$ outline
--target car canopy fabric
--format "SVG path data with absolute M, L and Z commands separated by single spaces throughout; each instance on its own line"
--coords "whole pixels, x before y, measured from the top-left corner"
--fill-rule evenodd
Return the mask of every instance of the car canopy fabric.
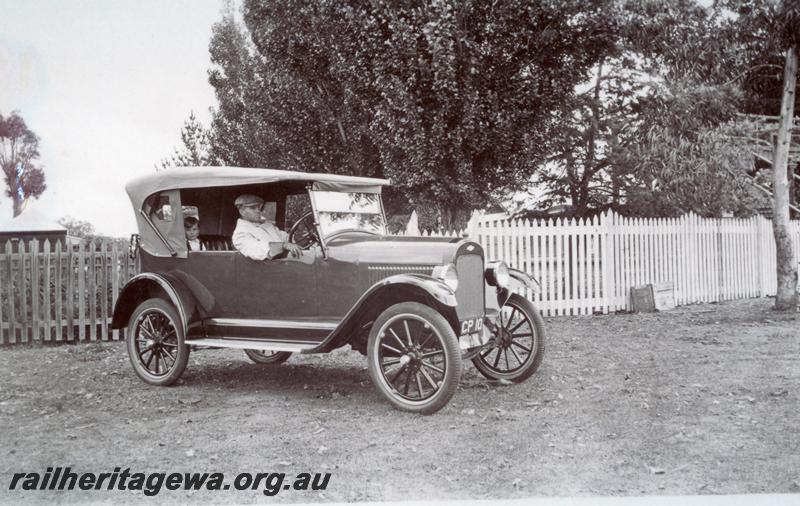
M 369 193 L 380 193 L 381 187 L 389 184 L 389 180 L 383 179 L 349 176 L 321 173 L 310 173 L 267 169 L 232 167 L 180 167 L 157 172 L 131 180 L 125 188 L 137 213 L 142 206 L 146 198 L 160 191 L 176 189 L 247 185 L 248 184 L 261 184 L 285 181 L 306 181 L 314 184 L 315 189 L 335 191 L 355 191 Z
M 389 181 L 384 179 L 265 169 L 233 167 L 179 167 L 158 172 L 131 180 L 125 187 L 133 205 L 139 231 L 141 247 L 151 255 L 163 257 L 173 255 L 184 259 L 187 254 L 179 189 L 206 188 L 287 182 L 309 182 L 315 190 L 347 192 L 380 193 L 382 186 L 388 185 Z M 147 210 L 143 210 L 147 199 L 157 194 L 158 202 L 151 200 Z

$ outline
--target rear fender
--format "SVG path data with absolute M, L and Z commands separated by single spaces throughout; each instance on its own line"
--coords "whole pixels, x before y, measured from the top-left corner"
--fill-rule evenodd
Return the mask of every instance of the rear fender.
M 214 305 L 214 297 L 195 278 L 181 271 L 171 271 L 167 273 L 142 273 L 129 280 L 122 290 L 116 303 L 112 319 L 112 328 L 117 329 L 126 327 L 133 312 L 140 303 L 150 298 L 159 297 L 170 301 L 177 310 L 185 336 L 192 324 L 200 319 L 211 310 Z

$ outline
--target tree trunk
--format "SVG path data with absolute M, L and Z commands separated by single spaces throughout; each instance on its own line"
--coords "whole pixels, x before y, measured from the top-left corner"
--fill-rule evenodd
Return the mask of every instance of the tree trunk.
M 785 311 L 794 310 L 797 305 L 797 267 L 792 248 L 790 232 L 788 169 L 788 161 L 791 138 L 791 128 L 793 119 L 797 72 L 797 52 L 794 46 L 786 51 L 786 58 L 781 113 L 781 118 L 773 160 L 773 169 L 774 181 L 773 226 L 776 245 L 777 287 L 775 309 Z
M 17 187 L 18 186 L 17 173 L 16 168 L 12 167 L 10 174 L 8 178 L 9 184 L 9 192 L 11 196 L 13 205 L 13 218 L 16 218 L 22 211 L 22 203 L 21 199 L 19 199 Z M 8 176 L 9 171 L 5 171 Z

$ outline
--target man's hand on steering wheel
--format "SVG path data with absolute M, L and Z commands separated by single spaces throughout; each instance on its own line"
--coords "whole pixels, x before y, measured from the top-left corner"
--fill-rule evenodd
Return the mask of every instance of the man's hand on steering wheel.
M 283 249 L 289 253 L 293 257 L 298 257 L 301 255 L 302 249 L 300 245 L 286 241 L 282 245 Z

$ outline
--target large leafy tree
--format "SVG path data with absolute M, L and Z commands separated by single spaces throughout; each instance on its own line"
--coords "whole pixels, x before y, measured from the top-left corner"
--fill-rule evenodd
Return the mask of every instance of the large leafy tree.
M 616 26 L 608 2 L 555 1 L 490 3 L 477 0 L 397 3 L 357 1 L 247 0 L 244 4 L 244 30 L 228 14 L 215 28 L 211 44 L 213 67 L 209 75 L 220 103 L 213 122 L 214 150 L 225 162 L 390 177 L 398 190 L 388 195 L 389 208 L 399 212 L 412 206 L 427 207 L 444 227 L 463 221 L 470 209 L 488 204 L 525 181 L 546 157 L 560 121 L 558 114 L 591 69 L 612 48 Z
M 18 216 L 22 211 L 22 205 L 29 198 L 38 198 L 46 188 L 44 172 L 38 164 L 39 152 L 39 139 L 33 131 L 28 128 L 23 118 L 16 112 L 12 112 L 9 116 L 5 117 L 0 113 L 0 166 L 3 172 L 6 189 L 6 194 L 13 200 L 13 217 Z

